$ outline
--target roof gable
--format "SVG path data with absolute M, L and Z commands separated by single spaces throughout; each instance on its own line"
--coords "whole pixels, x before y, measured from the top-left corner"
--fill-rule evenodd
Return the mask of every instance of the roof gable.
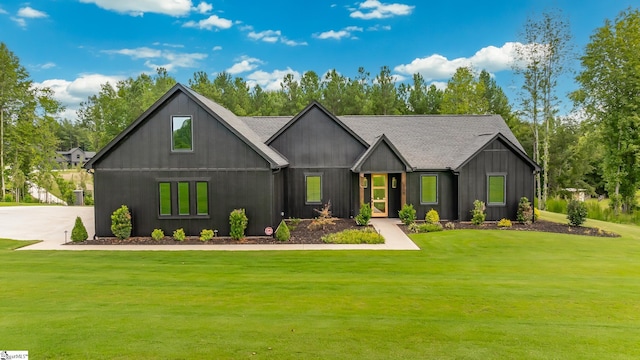
M 360 143 L 366 147 L 369 144 L 364 140 L 356 133 L 352 129 L 346 125 L 334 115 L 331 113 L 319 103 L 316 101 L 312 101 L 308 106 L 295 116 L 268 139 L 267 138 L 266 144 L 269 145 L 301 118 L 313 109 L 316 108 L 323 112 L 326 116 L 337 124 L 355 139 Z
M 172 98 L 176 93 L 181 92 L 195 102 L 211 116 L 227 128 L 242 141 L 252 148 L 257 153 L 268 162 L 273 169 L 284 167 L 288 165 L 288 161 L 276 151 L 266 145 L 260 140 L 259 136 L 234 114 L 225 108 L 179 83 L 177 83 L 123 131 L 104 147 L 89 161 L 85 164 L 85 168 L 89 169 L 104 156 L 105 156 L 130 134 L 140 126 L 163 105 Z
M 458 171 L 467 164 L 481 152 L 488 148 L 492 144 L 496 141 L 501 141 L 506 147 L 529 165 L 536 171 L 540 171 L 541 170 L 540 166 L 531 159 L 528 156 L 523 150 L 514 144 L 507 138 L 501 133 L 498 133 L 493 136 L 488 138 L 486 142 L 480 147 L 475 152 L 459 165 L 452 170 Z
M 404 171 L 408 172 L 412 171 L 412 168 L 402 155 L 385 134 L 382 134 L 362 155 L 355 163 L 351 169 L 353 172 L 374 171 L 386 172 L 397 171 Z

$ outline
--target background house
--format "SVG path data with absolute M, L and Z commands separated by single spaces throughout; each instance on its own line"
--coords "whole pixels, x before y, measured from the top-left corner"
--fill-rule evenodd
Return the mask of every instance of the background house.
M 356 215 L 361 203 L 371 203 L 374 217 L 395 217 L 403 204 L 412 203 L 421 219 L 431 207 L 438 210 L 443 220 L 469 220 L 473 201 L 477 199 L 487 202 L 487 220 L 516 217 L 518 200 L 524 196 L 532 200 L 534 173 L 540 169 L 525 153 L 501 116 L 334 116 L 318 103 L 312 103 L 294 117 L 238 117 L 228 110 L 188 88 L 177 84 L 157 102 L 85 165 L 94 172 L 96 234 L 100 236 L 110 236 L 110 214 L 122 204 L 128 205 L 133 215 L 133 234 L 146 236 L 157 227 L 168 233 L 183 227 L 188 234 L 197 234 L 204 228 L 218 229 L 221 236 L 229 233 L 228 216 L 234 208 L 245 208 L 249 220 L 248 235 L 260 235 L 266 226 L 276 226 L 283 217 L 309 218 L 317 215 L 314 210 L 331 201 L 334 216 L 348 218 Z
M 80 148 L 76 147 L 66 151 L 57 151 L 57 155 L 56 160 L 60 167 L 70 167 L 83 166 L 87 162 L 93 158 L 96 154 L 95 152 L 85 151 Z

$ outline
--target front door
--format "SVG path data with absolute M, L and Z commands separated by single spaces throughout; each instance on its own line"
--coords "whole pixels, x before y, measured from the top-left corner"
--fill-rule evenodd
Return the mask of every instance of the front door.
M 372 213 L 372 217 L 388 217 L 388 192 L 387 181 L 388 179 L 387 174 L 371 174 L 371 191 Z

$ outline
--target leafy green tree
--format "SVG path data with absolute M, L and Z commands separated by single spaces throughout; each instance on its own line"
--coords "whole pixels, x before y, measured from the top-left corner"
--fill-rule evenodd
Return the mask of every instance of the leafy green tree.
M 326 73 L 323 79 L 322 90 L 322 102 L 325 107 L 334 114 L 339 115 L 344 114 L 344 110 L 346 93 L 346 89 L 348 85 L 348 80 L 334 69 Z
M 377 115 L 399 114 L 399 103 L 398 92 L 395 85 L 395 81 L 388 66 L 383 66 L 372 85 L 368 104 L 370 107 L 369 113 Z
M 448 82 L 442 99 L 441 110 L 443 114 L 485 114 L 489 112 L 489 103 L 485 96 L 485 92 L 484 83 L 480 82 L 476 79 L 472 68 L 468 67 L 459 67 Z
M 606 20 L 604 25 L 595 31 L 581 59 L 582 70 L 576 78 L 581 88 L 572 94 L 572 98 L 583 107 L 589 118 L 597 124 L 604 148 L 603 175 L 615 214 L 632 208 L 635 202 L 635 194 L 640 184 L 640 118 L 637 107 L 640 102 L 640 46 L 640 11 L 634 8 L 621 12 L 614 21 Z
M 363 67 L 359 67 L 357 76 L 352 79 L 349 79 L 348 84 L 346 88 L 344 100 L 344 115 L 357 115 L 366 114 L 366 110 L 369 99 L 370 80 L 369 78 L 370 74 Z

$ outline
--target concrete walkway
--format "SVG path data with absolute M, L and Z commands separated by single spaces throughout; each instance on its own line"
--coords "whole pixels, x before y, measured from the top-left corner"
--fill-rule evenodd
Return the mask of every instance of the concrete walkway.
M 372 219 L 371 223 L 374 227 L 385 239 L 385 244 L 340 245 L 334 244 L 254 244 L 230 245 L 65 245 L 65 230 L 68 242 L 77 215 L 81 217 L 90 237 L 94 234 L 94 219 L 92 207 L 43 206 L 22 206 L 18 207 L 0 207 L 0 238 L 6 238 L 18 240 L 43 240 L 39 243 L 24 247 L 18 250 L 68 250 L 85 251 L 98 250 L 141 251 L 177 251 L 202 250 L 227 251 L 296 250 L 420 250 L 397 226 L 399 220 L 386 218 Z

